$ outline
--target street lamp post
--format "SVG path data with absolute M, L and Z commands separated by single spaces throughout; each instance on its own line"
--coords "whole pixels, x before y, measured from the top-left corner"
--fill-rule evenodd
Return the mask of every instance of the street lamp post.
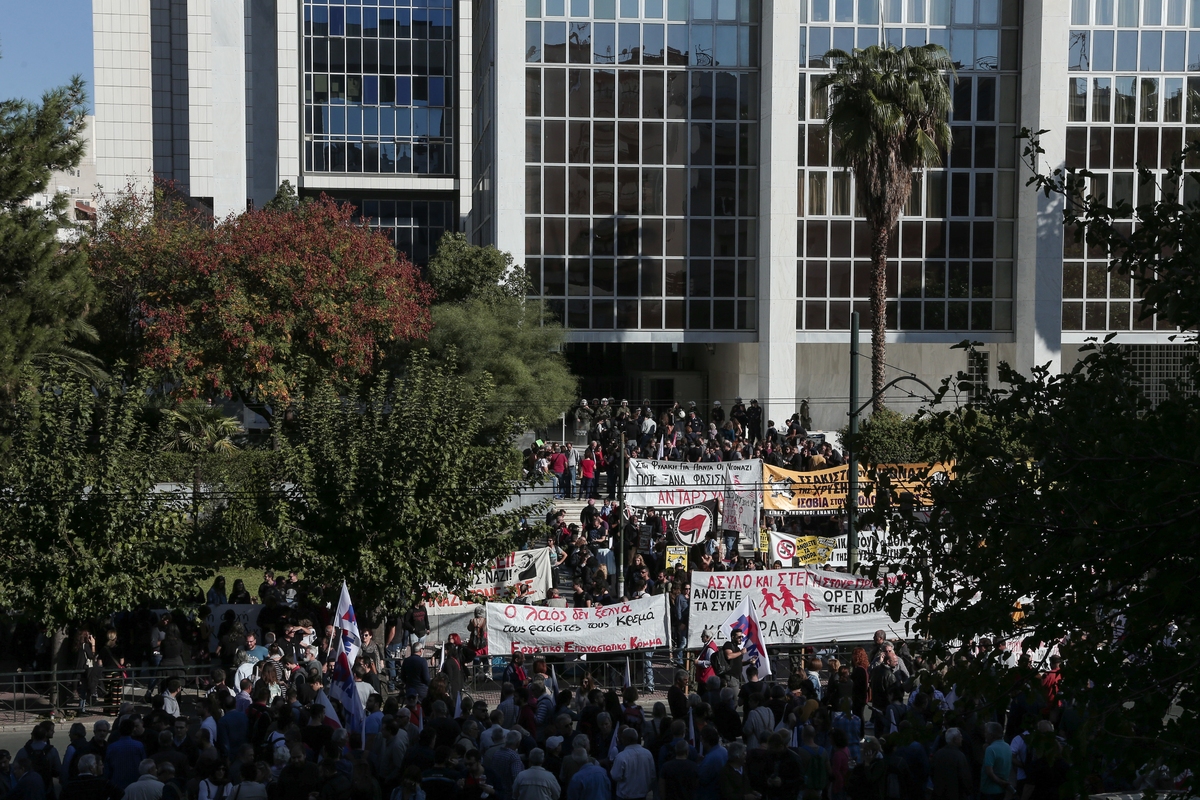
M 859 422 L 858 395 L 859 386 L 858 351 L 860 316 L 856 310 L 851 316 L 850 354 L 849 425 L 848 460 L 848 488 L 846 505 L 847 523 L 848 566 L 851 573 L 856 572 L 859 554 L 857 522 L 858 474 L 858 461 L 856 448 Z
M 903 375 L 888 382 L 862 404 L 858 406 L 858 370 L 859 312 L 853 312 L 851 316 L 849 410 L 849 440 L 847 444 L 848 466 L 848 484 L 846 505 L 847 517 L 847 535 L 848 565 L 851 573 L 855 572 L 859 561 L 857 514 L 857 504 L 859 489 L 858 456 L 855 446 L 860 414 L 888 389 L 902 382 L 911 381 L 919 384 L 927 390 L 933 399 L 938 393 L 925 382 L 914 375 Z

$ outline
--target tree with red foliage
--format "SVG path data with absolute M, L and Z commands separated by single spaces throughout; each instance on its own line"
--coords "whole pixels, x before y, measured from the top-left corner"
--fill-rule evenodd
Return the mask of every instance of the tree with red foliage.
M 430 330 L 430 292 L 415 266 L 384 237 L 353 219 L 353 209 L 324 197 L 297 206 L 250 211 L 215 224 L 203 213 L 187 207 L 168 186 L 159 185 L 151 198 L 129 191 L 106 203 L 99 223 L 87 242 L 91 272 L 104 300 L 92 319 L 100 332 L 104 358 L 151 369 L 187 393 L 287 400 L 311 368 L 348 380 L 370 373 L 391 344 L 425 338 Z

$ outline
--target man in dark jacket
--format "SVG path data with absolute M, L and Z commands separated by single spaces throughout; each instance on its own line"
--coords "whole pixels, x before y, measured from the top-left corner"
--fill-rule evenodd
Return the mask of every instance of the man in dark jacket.
M 727 746 L 728 754 L 728 760 L 718 775 L 718 792 L 719 800 L 754 800 L 760 795 L 752 787 L 746 766 L 747 752 L 746 746 L 740 742 L 732 742 Z
M 124 792 L 102 776 L 100 759 L 91 753 L 80 756 L 76 763 L 78 772 L 63 789 L 58 800 L 118 800 L 123 796 Z
M 423 650 L 426 637 L 430 631 L 428 612 L 423 600 L 407 612 L 403 620 L 403 627 L 411 654 L 418 654 Z

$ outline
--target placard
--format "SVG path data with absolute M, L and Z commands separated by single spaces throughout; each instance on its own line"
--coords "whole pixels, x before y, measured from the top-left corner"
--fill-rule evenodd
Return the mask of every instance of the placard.
M 666 547 L 665 556 L 665 568 L 669 570 L 672 569 L 678 569 L 687 570 L 688 556 L 688 548 L 684 546 L 674 545 Z
M 730 614 L 747 596 L 755 605 L 767 644 L 798 644 L 814 642 L 870 640 L 876 630 L 885 630 L 889 636 L 904 636 L 908 605 L 900 623 L 894 623 L 886 612 L 875 610 L 876 586 L 866 577 L 802 567 L 794 569 L 710 573 L 693 572 L 689 608 L 689 640 L 699 646 L 699 636 L 705 627 L 719 628 L 718 639 L 723 642 L 728 636 L 728 629 L 722 627 Z
M 831 564 L 837 539 L 817 536 L 800 536 L 770 531 L 769 536 L 770 540 L 769 561 L 772 565 L 778 561 L 783 567 Z
M 513 652 L 563 654 L 611 653 L 670 647 L 668 597 L 664 594 L 648 596 L 611 605 L 587 608 L 561 608 L 495 603 L 486 605 L 489 634 L 489 655 L 506 655 Z
M 808 536 L 797 536 L 771 531 L 770 536 L 770 562 L 781 561 L 784 566 L 825 565 L 835 567 L 848 567 L 848 535 L 830 537 Z M 887 531 L 868 529 L 859 532 L 859 563 L 870 564 L 879 561 L 885 563 L 899 563 L 904 555 L 904 547 L 898 539 L 889 536 Z

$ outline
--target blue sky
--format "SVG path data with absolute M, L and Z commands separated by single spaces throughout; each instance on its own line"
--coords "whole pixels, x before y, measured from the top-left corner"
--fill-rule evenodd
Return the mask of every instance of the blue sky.
M 0 99 L 20 97 L 37 101 L 46 90 L 66 84 L 74 74 L 81 74 L 87 82 L 90 101 L 93 74 L 92 37 L 92 0 L 0 0 Z

